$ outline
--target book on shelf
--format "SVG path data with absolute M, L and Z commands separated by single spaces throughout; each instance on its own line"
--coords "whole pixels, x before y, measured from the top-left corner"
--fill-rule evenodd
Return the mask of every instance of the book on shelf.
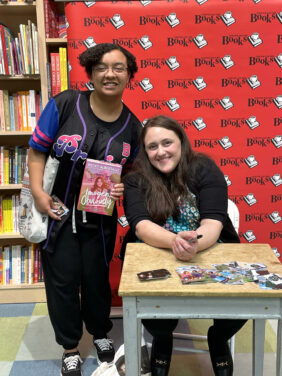
M 3 90 L 3 102 L 4 108 L 5 126 L 5 131 L 11 131 L 11 123 L 10 116 L 9 101 L 9 97 L 8 90 Z
M 50 58 L 51 62 L 50 66 L 51 78 L 51 92 L 52 96 L 54 96 L 59 93 L 60 93 L 61 89 L 60 69 L 60 59 L 59 52 L 53 52 L 55 53 L 50 53 Z
M 0 196 L 0 233 L 3 233 L 4 232 L 3 227 L 3 222 L 2 207 L 2 196 Z
M 28 147 L 20 146 L 14 146 L 8 147 L 0 146 L 0 184 L 21 184 L 27 161 L 27 157 Z
M 4 246 L 3 249 L 3 258 L 4 262 L 3 273 L 3 284 L 6 285 L 10 284 L 10 246 Z
M 4 247 L 0 246 L 0 285 L 3 285 L 3 248 Z
M 67 69 L 68 71 L 67 62 L 67 49 L 64 47 L 59 47 L 60 66 L 60 91 L 63 91 L 68 89 L 68 76 Z
M 59 17 L 57 4 L 50 0 L 43 0 L 44 12 L 44 16 L 45 28 L 46 38 L 58 38 L 59 36 L 58 30 L 59 28 Z
M 120 182 L 120 178 L 122 169 L 122 166 L 118 164 L 95 160 L 91 159 L 87 159 L 86 162 L 81 186 L 77 209 L 79 210 L 96 213 L 107 215 L 112 215 L 113 209 L 116 202 L 110 198 L 110 191 L 115 184 Z
M 14 109 L 14 105 L 13 98 L 10 94 L 8 97 L 9 103 L 10 122 L 11 126 L 11 131 L 15 131 L 15 126 Z
M 5 131 L 5 122 L 4 105 L 4 95 L 3 90 L 0 90 L 0 129 L 1 131 Z
M 12 284 L 15 285 L 19 285 L 21 282 L 21 246 L 19 245 L 13 245 L 11 246 L 12 258 Z

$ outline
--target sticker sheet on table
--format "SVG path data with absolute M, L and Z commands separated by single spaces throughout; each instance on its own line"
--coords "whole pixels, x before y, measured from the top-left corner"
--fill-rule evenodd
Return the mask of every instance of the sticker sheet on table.
M 85 49 L 102 42 L 117 43 L 131 51 L 137 58 L 139 70 L 125 91 L 123 99 L 142 122 L 155 114 L 164 114 L 175 118 L 186 131 L 194 149 L 211 155 L 223 172 L 228 186 L 229 198 L 235 202 L 240 212 L 240 225 L 239 234 L 242 242 L 269 243 L 278 257 L 282 256 L 282 209 L 281 205 L 282 191 L 282 157 L 281 153 L 282 139 L 282 5 L 280 0 L 130 0 L 120 1 L 95 1 L 67 3 L 65 11 L 68 23 L 68 46 L 70 86 L 81 90 L 94 89 L 76 59 Z M 120 270 L 118 258 L 120 243 L 125 230 L 119 225 L 115 255 L 111 274 L 115 302 Z M 122 215 L 121 205 L 118 212 Z

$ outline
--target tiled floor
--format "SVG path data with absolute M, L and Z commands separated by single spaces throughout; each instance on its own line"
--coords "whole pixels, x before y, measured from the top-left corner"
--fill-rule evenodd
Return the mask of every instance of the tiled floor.
M 62 348 L 56 344 L 53 332 L 47 312 L 46 304 L 0 304 L 0 376 L 60 376 Z M 173 355 L 170 376 L 212 376 L 213 374 L 208 353 L 185 353 L 175 351 Z M 236 335 L 235 358 L 235 367 L 234 376 L 251 376 L 252 323 L 248 322 L 242 330 Z M 268 322 L 267 326 L 265 346 L 265 357 L 264 376 L 275 376 L 275 343 L 276 339 L 275 332 L 275 322 Z M 92 337 L 85 331 L 79 347 L 83 360 L 83 376 L 90 376 L 97 367 L 96 355 L 92 345 Z M 189 320 L 189 329 L 185 321 L 180 322 L 179 327 L 180 331 L 189 330 L 194 333 L 204 334 L 211 322 L 207 320 Z M 114 339 L 116 350 L 123 341 L 122 319 L 114 319 L 114 327 L 110 335 Z M 186 346 L 199 349 L 206 348 L 206 342 L 175 341 L 175 346 Z M 150 339 L 146 334 L 145 339 Z

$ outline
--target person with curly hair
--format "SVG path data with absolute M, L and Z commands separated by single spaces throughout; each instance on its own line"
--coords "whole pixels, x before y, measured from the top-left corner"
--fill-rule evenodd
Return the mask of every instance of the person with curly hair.
M 128 83 L 137 71 L 136 59 L 131 53 L 117 44 L 101 43 L 84 51 L 79 57 L 80 64 L 85 70 L 94 90 L 77 91 L 67 90 L 51 98 L 43 111 L 29 143 L 30 147 L 28 160 L 31 188 L 36 207 L 40 212 L 49 214 L 49 219 L 47 239 L 40 245 L 49 315 L 55 332 L 56 342 L 64 348 L 61 372 L 61 376 L 81 376 L 81 359 L 78 347 L 83 331 L 83 321 L 87 330 L 93 337 L 93 342 L 97 351 L 98 363 L 113 361 L 115 352 L 112 341 L 107 335 L 113 326 L 110 319 L 111 299 L 111 289 L 109 281 L 109 265 L 113 256 L 117 227 L 117 212 L 116 208 L 111 216 L 83 212 L 76 209 L 86 160 L 88 158 L 121 164 L 124 172 L 130 168 L 137 149 L 139 136 L 142 127 L 139 121 L 129 108 L 122 102 L 122 95 Z M 52 210 L 52 199 L 42 188 L 42 181 L 47 155 L 60 161 L 52 192 L 70 209 L 69 213 L 60 219 Z M 109 196 L 116 201 L 123 193 L 124 187 L 123 183 L 116 183 Z

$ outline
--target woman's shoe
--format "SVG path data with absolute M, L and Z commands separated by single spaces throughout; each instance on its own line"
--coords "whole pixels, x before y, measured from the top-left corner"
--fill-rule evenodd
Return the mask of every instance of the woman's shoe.
M 172 338 L 168 337 L 168 338 L 164 337 L 164 340 L 162 344 L 163 346 L 167 339 L 167 346 L 164 346 L 162 350 L 164 349 L 168 351 L 161 351 L 161 350 L 157 344 L 161 338 L 156 338 L 158 339 L 153 338 L 151 356 L 151 375 L 154 376 L 168 376 L 170 366 L 172 349 Z
M 208 342 L 210 355 L 213 368 L 215 375 L 216 376 L 232 376 L 233 374 L 233 361 L 231 353 L 227 342 L 223 345 L 224 349 L 219 357 L 216 353 L 216 351 L 217 347 L 215 338 L 214 337 L 213 327 L 210 327 L 208 333 Z

